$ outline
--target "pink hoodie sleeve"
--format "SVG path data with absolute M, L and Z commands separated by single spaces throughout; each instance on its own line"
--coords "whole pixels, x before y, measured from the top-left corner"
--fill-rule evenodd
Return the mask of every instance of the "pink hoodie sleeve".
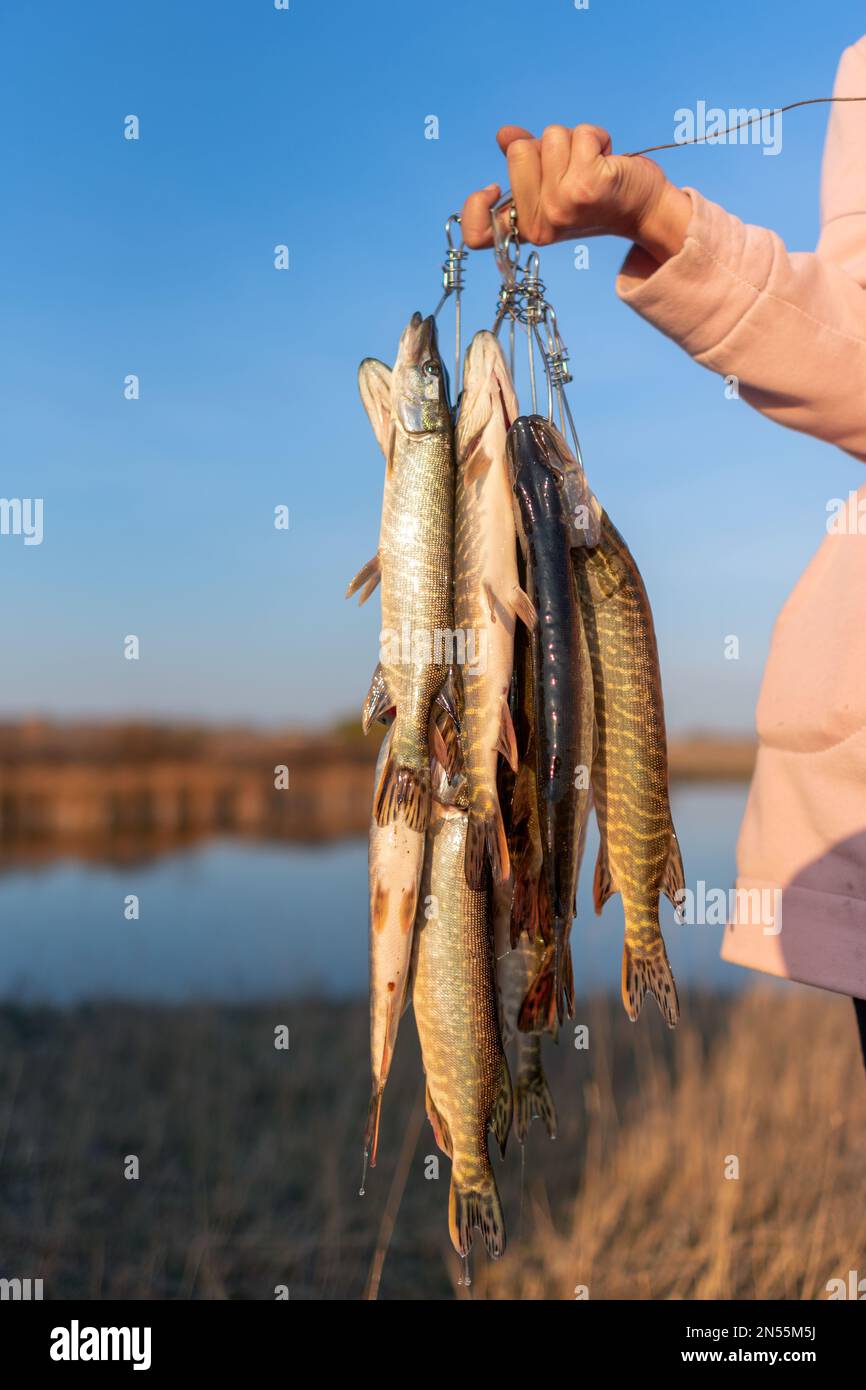
M 824 159 L 822 190 L 822 231 L 816 253 L 790 253 L 774 231 L 746 224 L 689 188 L 693 211 L 682 250 L 649 274 L 647 253 L 633 247 L 616 282 L 620 298 L 681 346 L 702 365 L 724 376 L 737 376 L 741 398 L 777 422 L 832 443 L 866 461 L 866 102 L 832 105 Z M 865 37 L 843 53 L 833 94 L 866 96 L 866 41 Z

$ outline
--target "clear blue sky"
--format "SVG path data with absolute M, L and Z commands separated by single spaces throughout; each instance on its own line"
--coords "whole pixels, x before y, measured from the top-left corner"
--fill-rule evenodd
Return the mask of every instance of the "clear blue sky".
M 863 31 L 862 3 L 777 0 L 703 7 L 595 0 L 581 13 L 570 0 L 430 5 L 297 1 L 280 13 L 270 0 L 68 4 L 52 1 L 5 7 L 1 35 L 3 333 L 0 337 L 2 495 L 45 498 L 45 540 L 39 547 L 0 537 L 4 617 L 0 714 L 166 714 L 288 722 L 320 721 L 359 707 L 375 657 L 379 610 L 342 603 L 345 581 L 376 548 L 382 465 L 356 394 L 356 365 L 365 354 L 391 359 L 405 319 L 438 299 L 443 220 L 470 188 L 499 177 L 498 124 L 606 123 L 621 150 L 670 139 L 677 107 L 771 105 L 830 92 L 839 51 Z M 861 484 L 861 464 L 762 420 L 617 301 L 612 284 L 625 244 L 593 241 L 589 271 L 575 271 L 569 245 L 545 251 L 542 268 L 576 367 L 571 397 L 592 482 L 637 555 L 655 607 L 670 724 L 749 728 L 771 626 L 780 604 L 823 535 L 826 499 Z M 769 159 L 755 146 L 680 149 L 662 157 L 671 177 L 694 185 L 747 220 L 773 226 L 793 249 L 814 246 L 825 107 L 787 116 L 782 154 Z M 490 325 L 496 286 L 491 257 L 476 255 L 468 262 L 467 328 Z M 141 637 L 141 661 L 122 660 L 125 634 Z M 274 244 L 289 244 L 291 270 L 273 269 Z M 123 378 L 138 373 L 142 399 L 124 401 Z M 289 534 L 272 528 L 277 503 L 291 509 Z M 141 140 L 123 139 L 123 118 L 139 115 Z M 739 635 L 741 660 L 724 660 L 724 637 Z M 424 139 L 424 118 L 439 118 L 440 140 Z

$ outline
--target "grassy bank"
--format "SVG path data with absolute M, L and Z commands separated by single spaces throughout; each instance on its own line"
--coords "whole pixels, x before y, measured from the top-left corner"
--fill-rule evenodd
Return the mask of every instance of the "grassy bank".
M 364 1005 L 295 1004 L 243 1008 L 155 1009 L 109 1005 L 67 1011 L 0 1008 L 0 1276 L 43 1278 L 46 1298 L 273 1298 L 275 1285 L 288 1285 L 292 1299 L 363 1297 L 375 1261 L 381 1298 L 465 1298 L 446 1232 L 448 1162 L 442 1159 L 439 1181 L 424 1179 L 424 1157 L 436 1152 L 425 1120 L 414 1147 L 404 1141 L 419 1122 L 420 1064 L 411 1016 L 406 1017 L 384 1111 L 379 1165 L 358 1197 L 367 1072 Z M 679 1032 L 669 1035 L 654 1010 L 633 1027 L 613 1000 L 578 1001 L 578 1020 L 589 1024 L 589 1051 L 576 1051 L 567 1032 L 547 1056 L 561 1122 L 554 1144 L 535 1126 L 527 1143 L 522 1202 L 520 1152 L 513 1140 L 505 1165 L 497 1164 L 509 1226 L 509 1250 L 496 1267 L 473 1256 L 473 1297 L 568 1298 L 583 1284 L 593 1298 L 826 1297 L 826 1280 L 866 1266 L 866 1083 L 859 1060 L 849 1000 L 793 989 L 734 1000 L 690 997 Z M 290 1051 L 274 1050 L 274 1027 L 291 1027 Z M 125 1157 L 139 1157 L 140 1178 L 124 1178 Z M 393 1181 L 402 1148 L 406 1161 L 406 1185 Z M 732 1155 L 739 1161 L 739 1179 L 724 1177 Z

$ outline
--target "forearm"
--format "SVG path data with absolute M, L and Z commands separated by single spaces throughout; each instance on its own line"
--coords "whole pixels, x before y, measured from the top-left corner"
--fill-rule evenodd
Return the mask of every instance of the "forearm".
M 789 253 L 778 236 L 764 228 L 748 226 L 691 190 L 682 194 L 691 209 L 679 250 L 674 250 L 680 209 L 664 215 L 674 219 L 658 233 L 663 261 L 645 240 L 630 251 L 616 285 L 622 299 L 710 370 L 737 378 L 742 398 L 780 423 L 827 440 L 863 458 L 866 451 L 866 291 L 837 266 L 815 255 Z

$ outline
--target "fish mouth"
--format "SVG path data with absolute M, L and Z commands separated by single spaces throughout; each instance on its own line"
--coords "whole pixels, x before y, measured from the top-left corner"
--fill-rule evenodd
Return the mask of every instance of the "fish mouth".
M 432 357 L 438 357 L 438 346 L 435 320 L 432 315 L 422 319 L 420 312 L 416 311 L 410 320 L 402 335 L 398 355 L 399 363 L 406 366 L 418 366 Z

